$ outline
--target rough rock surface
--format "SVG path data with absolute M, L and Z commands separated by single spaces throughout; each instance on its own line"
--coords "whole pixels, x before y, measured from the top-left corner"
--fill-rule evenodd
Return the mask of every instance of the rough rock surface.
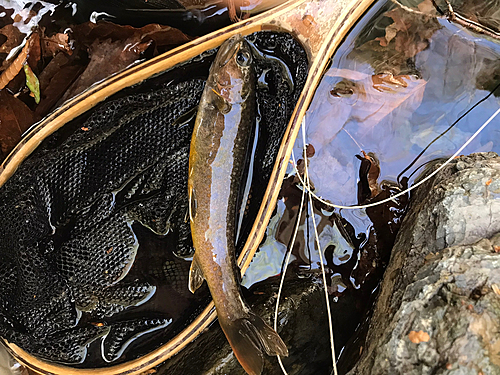
M 349 375 L 404 374 L 408 375 L 435 374 L 500 374 L 500 157 L 493 153 L 482 153 L 458 158 L 417 190 L 395 244 L 389 265 L 384 276 L 362 357 Z

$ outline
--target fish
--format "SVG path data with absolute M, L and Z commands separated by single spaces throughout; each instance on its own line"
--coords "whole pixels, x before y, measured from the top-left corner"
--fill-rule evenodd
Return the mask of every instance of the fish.
M 261 374 L 264 358 L 262 354 L 288 356 L 288 350 L 280 336 L 247 306 L 242 297 L 239 282 L 240 274 L 235 255 L 235 237 L 238 194 L 243 179 L 244 167 L 256 113 L 256 80 L 251 47 L 241 35 L 235 35 L 222 44 L 211 67 L 199 105 L 190 147 L 188 183 L 189 215 L 193 243 L 195 250 L 189 274 L 189 290 L 194 293 L 206 280 L 217 311 L 219 323 L 240 364 L 249 375 Z

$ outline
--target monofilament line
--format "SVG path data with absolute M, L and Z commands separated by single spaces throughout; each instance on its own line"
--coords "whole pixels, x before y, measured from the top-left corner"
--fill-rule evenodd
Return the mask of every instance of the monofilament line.
M 303 209 L 306 192 L 304 188 L 302 192 L 301 202 L 299 208 L 298 214 L 292 239 L 286 255 L 286 259 L 282 268 L 282 273 L 276 301 L 276 305 L 274 319 L 274 329 L 277 333 L 277 324 L 278 320 L 279 304 L 283 288 L 286 273 L 287 269 L 295 242 L 299 227 Z M 284 374 L 287 375 L 287 373 L 285 369 L 280 356 L 278 354 L 277 359 L 279 364 Z
M 304 187 L 313 197 L 322 203 L 330 207 L 341 209 L 362 209 L 377 206 L 385 203 L 390 202 L 399 197 L 406 194 L 424 183 L 433 177 L 461 153 L 480 133 L 488 124 L 495 119 L 500 112 L 500 107 L 460 148 L 441 165 L 437 169 L 420 181 L 419 181 L 410 187 L 386 199 L 365 205 L 361 205 L 347 206 L 334 204 L 323 199 L 310 190 L 309 186 L 305 183 L 296 167 L 295 159 L 293 157 L 293 166 L 297 176 Z
M 303 142 L 304 171 L 305 179 L 305 190 L 307 190 L 309 195 L 309 202 L 316 243 L 320 259 L 320 265 L 322 273 L 322 277 L 326 304 L 329 327 L 332 361 L 334 375 L 338 375 L 336 364 L 336 358 L 334 342 L 333 327 L 327 284 L 322 249 L 319 240 L 319 235 L 317 229 L 313 204 L 312 194 L 311 193 L 309 176 L 307 154 L 307 148 L 305 132 L 305 116 L 302 121 L 301 127 Z

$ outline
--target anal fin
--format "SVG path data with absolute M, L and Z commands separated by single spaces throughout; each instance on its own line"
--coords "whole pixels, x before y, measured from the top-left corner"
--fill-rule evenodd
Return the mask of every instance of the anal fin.
M 203 284 L 204 278 L 202 271 L 197 260 L 196 254 L 195 254 L 192 261 L 189 274 L 189 282 L 188 286 L 189 290 L 193 293 Z

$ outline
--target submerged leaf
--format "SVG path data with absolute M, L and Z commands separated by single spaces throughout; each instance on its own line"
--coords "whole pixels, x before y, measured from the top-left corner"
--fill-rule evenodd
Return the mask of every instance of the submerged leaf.
M 24 71 L 26 75 L 26 84 L 32 93 L 36 103 L 38 104 L 40 101 L 40 88 L 39 81 L 35 74 L 33 72 L 29 65 L 30 64 L 24 64 Z
M 35 33 L 30 36 L 25 45 L 21 51 L 18 55 L 10 64 L 6 70 L 4 70 L 0 76 L 0 90 L 9 84 L 10 81 L 14 79 L 21 70 L 23 66 L 26 62 L 28 58 L 31 49 L 38 39 L 38 35 Z
M 367 41 L 359 47 L 351 52 L 351 58 L 356 58 L 369 63 L 374 69 L 376 74 L 389 72 L 394 75 L 409 74 L 416 74 L 414 68 L 409 67 L 408 60 L 414 59 L 418 53 L 428 48 L 430 39 L 441 26 L 431 10 L 435 9 L 430 0 L 423 0 L 418 6 L 418 11 L 423 13 L 417 13 L 409 12 L 403 8 L 397 7 L 383 14 L 391 21 L 385 28 L 381 28 L 382 35 L 377 31 L 378 36 L 373 39 Z
M 87 46 L 90 58 L 90 62 L 85 70 L 64 95 L 60 103 L 84 91 L 93 84 L 102 80 L 113 74 L 126 68 L 138 60 L 143 52 L 153 43 L 157 47 L 164 47 L 168 49 L 187 42 L 192 39 L 177 29 L 167 26 L 152 24 L 139 28 L 118 25 L 108 22 L 102 22 L 96 23 L 88 22 L 74 27 L 75 44 Z
M 0 91 L 0 159 L 4 159 L 21 138 L 21 136 L 34 121 L 34 116 L 32 111 L 20 100 L 11 95 L 4 90 Z
M 9 24 L 4 26 L 4 27 L 0 29 L 0 34 L 5 36 L 6 38 L 5 42 L 0 45 L 0 53 L 6 54 L 8 55 L 12 49 L 18 47 L 22 42 L 26 34 L 21 33 L 17 27 L 11 24 Z
M 62 102 L 82 92 L 95 83 L 100 81 L 119 71 L 124 69 L 138 60 L 142 52 L 144 52 L 150 43 L 138 43 L 131 39 L 112 41 L 110 38 L 103 41 L 96 40 L 89 49 L 90 61 L 85 70 L 66 92 L 60 102 Z
M 35 110 L 36 114 L 43 118 L 54 106 L 64 94 L 71 85 L 85 69 L 85 65 L 78 59 L 73 59 L 73 57 L 68 57 L 64 52 L 59 52 L 42 71 L 39 76 L 41 96 L 41 100 Z
M 69 38 L 68 34 L 62 33 L 58 33 L 50 37 L 43 37 L 43 53 L 45 57 L 55 56 L 58 52 L 62 51 L 68 54 L 72 54 L 72 49 L 69 43 Z

